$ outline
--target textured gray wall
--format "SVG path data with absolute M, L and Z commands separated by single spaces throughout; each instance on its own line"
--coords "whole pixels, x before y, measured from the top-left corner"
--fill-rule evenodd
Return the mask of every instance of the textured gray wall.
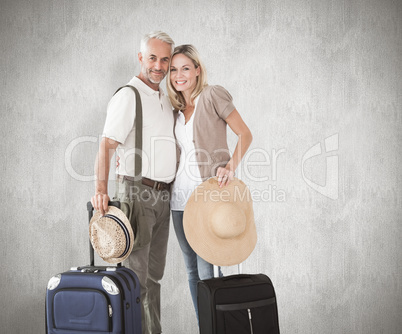
M 245 272 L 264 272 L 272 278 L 277 291 L 282 333 L 374 333 L 400 334 L 402 326 L 401 206 L 402 62 L 402 6 L 399 0 L 338 1 L 318 0 L 231 1 L 223 4 L 210 0 L 193 3 L 182 1 L 106 1 L 0 0 L 0 31 L 1 189 L 0 217 L 1 291 L 0 333 L 44 333 L 44 298 L 47 281 L 54 274 L 88 262 L 86 202 L 93 193 L 92 170 L 107 103 L 114 90 L 140 71 L 136 58 L 142 34 L 159 28 L 170 34 L 178 44 L 192 43 L 197 46 L 206 64 L 210 84 L 222 84 L 231 92 L 236 106 L 252 131 L 254 139 L 247 162 L 238 172 L 255 196 L 254 208 L 259 237 L 258 246 L 244 265 Z M 170 239 L 166 273 L 163 283 L 163 331 L 169 334 L 197 332 L 180 252 L 173 232 Z M 230 133 L 229 140 L 233 149 L 236 137 Z

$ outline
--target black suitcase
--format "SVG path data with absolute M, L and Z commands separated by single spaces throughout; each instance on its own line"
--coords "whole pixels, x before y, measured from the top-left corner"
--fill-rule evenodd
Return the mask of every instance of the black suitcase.
M 272 283 L 269 277 L 263 274 L 239 274 L 225 277 L 208 279 L 198 282 L 198 307 L 200 334 L 279 334 L 279 326 L 278 315 L 275 291 Z
M 137 275 L 131 270 L 121 265 L 115 266 L 94 266 L 94 251 L 90 243 L 90 265 L 72 269 L 52 277 L 49 282 L 46 294 L 46 334 L 82 334 L 86 333 L 97 334 L 111 333 L 116 334 L 141 334 L 140 284 Z M 87 206 L 90 220 L 93 210 L 92 204 L 89 202 Z M 109 205 L 120 206 L 120 202 L 110 202 Z

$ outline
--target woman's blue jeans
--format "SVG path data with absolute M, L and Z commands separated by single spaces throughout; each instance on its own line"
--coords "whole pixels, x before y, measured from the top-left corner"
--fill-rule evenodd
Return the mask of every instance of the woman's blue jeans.
M 197 281 L 207 279 L 214 277 L 213 265 L 207 262 L 195 253 L 187 241 L 184 231 L 183 224 L 183 211 L 176 211 L 172 210 L 172 216 L 174 228 L 180 247 L 182 251 L 186 268 L 189 284 L 190 292 L 198 320 L 197 292 Z M 219 276 L 223 276 L 222 275 L 221 271 L 219 267 Z

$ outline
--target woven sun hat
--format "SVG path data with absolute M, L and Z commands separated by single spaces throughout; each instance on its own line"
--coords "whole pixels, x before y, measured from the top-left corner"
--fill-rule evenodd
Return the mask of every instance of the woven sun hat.
M 134 238 L 134 234 L 130 223 L 126 215 L 119 209 L 113 206 L 109 206 L 107 213 L 101 217 L 100 211 L 95 213 L 90 222 L 89 229 L 90 240 L 94 249 L 101 258 L 103 260 L 109 263 L 119 263 L 126 259 L 130 254 L 133 248 Z
M 197 254 L 206 261 L 218 266 L 229 266 L 241 263 L 247 259 L 254 249 L 257 241 L 257 236 L 251 194 L 247 186 L 240 180 L 235 178 L 226 186 L 220 188 L 216 177 L 209 179 L 201 184 L 194 190 L 187 203 L 184 212 L 183 223 L 185 235 L 190 245 Z

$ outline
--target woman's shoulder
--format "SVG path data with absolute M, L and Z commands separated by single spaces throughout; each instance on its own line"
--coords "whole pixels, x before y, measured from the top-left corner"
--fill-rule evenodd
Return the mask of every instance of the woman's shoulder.
M 232 98 L 229 92 L 223 87 L 219 85 L 208 85 L 203 89 L 202 94 L 203 96 L 204 94 L 204 98 L 211 99 L 216 99 L 216 98 L 220 99 L 225 98 L 223 99 L 228 99 L 229 97 L 230 101 Z
M 210 92 L 223 91 L 227 91 L 223 86 L 219 85 L 208 85 L 204 87 L 203 92 Z

